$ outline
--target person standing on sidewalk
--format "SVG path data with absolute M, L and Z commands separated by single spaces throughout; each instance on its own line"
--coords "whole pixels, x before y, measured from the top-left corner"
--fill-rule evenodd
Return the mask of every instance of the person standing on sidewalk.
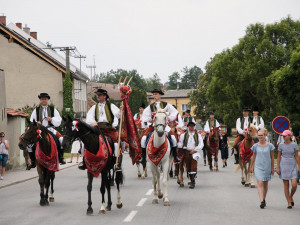
M 281 143 L 278 147 L 277 169 L 277 173 L 279 174 L 280 179 L 283 179 L 285 197 L 286 197 L 288 204 L 288 209 L 292 209 L 294 205 L 293 195 L 294 195 L 297 189 L 297 181 L 298 175 L 297 171 L 300 172 L 300 163 L 298 153 L 298 147 L 296 143 L 292 142 L 292 138 L 293 134 L 289 130 L 285 130 L 282 134 L 282 135 L 284 139 L 284 143 Z M 289 190 L 289 183 L 291 180 L 291 193 Z M 298 169 L 297 169 L 297 165 L 298 165 Z
M 258 194 L 261 203 L 259 207 L 263 209 L 266 205 L 266 197 L 268 189 L 268 183 L 271 179 L 274 174 L 274 150 L 275 148 L 273 144 L 267 142 L 266 140 L 267 130 L 263 128 L 263 129 L 259 130 L 258 133 L 258 143 L 254 144 L 251 148 L 251 149 L 254 153 L 252 157 L 251 163 L 250 170 L 252 173 L 254 170 L 254 174 L 257 181 L 258 187 Z
M 225 129 L 221 129 L 219 133 L 220 135 L 219 140 L 219 144 L 221 153 L 221 157 L 223 164 L 223 168 L 227 167 L 228 152 L 229 144 L 229 137 L 226 131 L 226 134 L 224 130 Z
M 3 176 L 5 172 L 7 162 L 8 158 L 9 142 L 8 140 L 5 140 L 5 134 L 4 132 L 0 132 L 0 171 L 1 173 L 0 180 L 3 180 Z

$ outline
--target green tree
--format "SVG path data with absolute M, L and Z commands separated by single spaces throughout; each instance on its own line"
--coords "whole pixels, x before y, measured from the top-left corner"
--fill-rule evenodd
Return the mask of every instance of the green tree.
M 63 105 L 62 116 L 66 118 L 69 116 L 73 118 L 74 117 L 73 102 L 72 89 L 73 91 L 73 84 L 70 77 L 70 73 L 66 73 L 65 76 L 64 84 L 63 89 L 63 100 L 64 98 Z
M 191 68 L 185 67 L 182 71 L 183 73 L 183 77 L 181 78 L 180 89 L 193 89 L 197 88 L 199 78 L 202 73 L 203 75 L 203 71 L 199 67 L 195 66 Z
M 138 88 L 132 87 L 132 92 L 129 97 L 129 103 L 131 110 L 133 114 L 134 116 L 134 114 L 139 112 L 139 107 L 144 103 L 146 107 L 148 105 L 147 102 L 147 96 L 146 91 Z
M 169 86 L 168 85 L 167 90 L 176 90 L 177 88 L 177 84 L 180 84 L 180 74 L 178 72 L 174 72 L 173 74 L 168 77 L 169 78 L 168 82 Z

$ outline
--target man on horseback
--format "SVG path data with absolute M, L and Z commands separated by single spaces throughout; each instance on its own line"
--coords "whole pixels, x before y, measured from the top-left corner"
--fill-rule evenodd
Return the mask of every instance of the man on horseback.
M 213 128 L 214 127 L 219 127 L 219 123 L 214 117 L 214 112 L 209 112 L 209 117 L 210 117 L 206 122 L 204 128 L 204 130 L 206 134 L 204 140 L 204 145 L 206 142 L 206 140 L 210 132 Z M 204 165 L 206 165 L 206 150 L 204 147 L 203 151 Z
M 244 107 L 243 110 L 243 117 L 237 119 L 236 124 L 236 129 L 238 133 L 237 137 L 234 142 L 233 147 L 233 151 L 235 148 L 235 164 L 238 164 L 239 162 L 239 158 L 238 147 L 237 147 L 240 142 L 244 139 L 248 129 L 248 125 L 254 120 L 249 116 L 250 109 L 248 107 Z
M 153 117 L 155 113 L 156 113 L 158 109 L 164 109 L 169 113 L 168 118 L 169 122 L 175 120 L 178 114 L 178 111 L 170 104 L 161 100 L 161 96 L 165 94 L 160 90 L 156 89 L 152 91 L 155 102 L 149 105 L 144 111 L 142 117 L 142 123 L 153 123 L 154 121 Z M 154 131 L 154 128 L 151 124 L 150 127 L 145 131 L 144 135 L 141 140 L 142 154 L 142 158 L 139 163 L 145 163 L 146 159 L 146 144 L 147 134 Z M 177 156 L 177 142 L 175 137 L 173 133 L 168 131 L 171 129 L 168 126 L 168 130 L 166 130 L 169 134 L 171 136 L 170 140 L 171 144 L 171 151 L 174 157 L 174 161 L 176 162 L 180 162 L 180 161 Z
M 119 120 L 120 116 L 120 109 L 115 105 L 109 102 L 109 96 L 106 90 L 102 89 L 98 89 L 95 93 L 97 94 L 97 98 L 98 102 L 97 104 L 91 107 L 87 114 L 86 121 L 86 123 L 101 130 L 104 134 L 108 136 L 113 140 L 115 152 L 117 151 L 118 147 L 118 130 L 117 132 L 116 128 L 118 125 Z M 84 171 L 86 168 L 85 162 L 84 159 L 82 165 L 79 165 L 78 168 Z
M 61 123 L 62 119 L 59 113 L 53 106 L 47 104 L 50 98 L 50 96 L 46 93 L 39 93 L 41 94 L 37 96 L 40 100 L 40 104 L 39 106 L 35 108 L 31 115 L 30 121 L 32 122 L 35 121 L 40 124 L 47 128 L 48 128 L 54 139 L 58 139 L 60 141 L 56 141 L 58 156 L 60 164 L 64 164 L 66 163 L 63 157 L 64 152 L 63 151 L 62 146 L 63 136 L 57 131 L 52 127 L 59 127 Z M 31 159 L 31 165 L 29 165 L 29 169 L 34 168 L 35 168 L 36 164 L 35 163 L 35 155 L 34 148 L 29 154 L 29 155 Z
M 264 121 L 262 117 L 260 116 L 258 116 L 258 108 L 256 105 L 253 109 L 253 118 L 252 122 L 256 127 L 257 130 L 260 130 L 264 128 Z
M 184 118 L 183 119 L 184 125 L 186 125 L 190 122 L 191 122 L 195 123 L 195 119 L 190 115 L 190 110 L 189 109 L 185 111 L 184 114 Z
M 148 123 L 147 122 L 143 123 L 142 120 L 142 116 L 145 109 L 145 105 L 143 102 L 139 108 L 139 113 L 136 113 L 134 116 L 134 118 L 136 125 L 142 128 L 146 128 L 148 127 Z
M 182 135 L 180 137 L 178 144 L 178 148 L 183 148 L 184 152 L 184 160 L 186 164 L 187 171 L 190 177 L 191 181 L 190 187 L 192 190 L 195 186 L 195 177 L 197 173 L 197 162 L 194 158 L 194 154 L 199 152 L 203 147 L 204 146 L 202 138 L 202 136 L 195 131 L 195 124 L 194 122 L 190 122 L 186 125 L 188 126 L 188 130 Z

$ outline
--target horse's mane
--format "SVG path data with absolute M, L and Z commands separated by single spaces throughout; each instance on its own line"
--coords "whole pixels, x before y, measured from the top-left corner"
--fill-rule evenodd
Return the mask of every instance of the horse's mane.
M 83 121 L 78 119 L 77 121 L 79 122 L 86 128 L 94 134 L 99 135 L 100 133 L 103 137 L 105 136 L 103 132 L 101 131 L 102 130 L 90 125 Z

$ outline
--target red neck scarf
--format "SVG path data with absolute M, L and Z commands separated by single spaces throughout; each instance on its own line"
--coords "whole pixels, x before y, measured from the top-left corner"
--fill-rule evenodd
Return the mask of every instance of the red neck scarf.
M 246 149 L 245 148 L 245 138 L 241 143 L 239 148 L 240 156 L 240 161 L 244 163 L 244 162 L 248 162 L 252 156 L 253 154 L 252 150 L 250 149 L 252 148 Z
M 165 141 L 162 145 L 157 148 L 156 149 L 153 145 L 153 141 L 154 135 L 152 135 L 148 143 L 147 148 L 147 153 L 150 160 L 157 166 L 166 153 L 168 149 L 168 141 L 167 137 L 165 137 Z

